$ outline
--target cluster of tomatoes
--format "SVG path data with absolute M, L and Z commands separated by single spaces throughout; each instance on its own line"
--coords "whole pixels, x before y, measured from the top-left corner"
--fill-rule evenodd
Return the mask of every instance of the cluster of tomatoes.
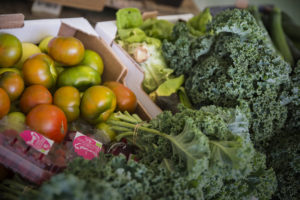
M 137 105 L 136 95 L 128 88 L 122 84 L 114 81 L 107 82 L 102 84 L 101 79 L 103 71 L 103 63 L 102 59 L 98 53 L 85 48 L 82 42 L 74 37 L 51 36 L 43 39 L 38 45 L 22 42 L 18 38 L 11 34 L 5 33 L 0 33 L 0 119 L 13 113 L 15 114 L 24 115 L 24 123 L 30 128 L 57 142 L 61 142 L 64 138 L 68 131 L 68 123 L 82 118 L 93 126 L 98 128 L 105 127 L 105 122 L 115 110 L 134 112 Z

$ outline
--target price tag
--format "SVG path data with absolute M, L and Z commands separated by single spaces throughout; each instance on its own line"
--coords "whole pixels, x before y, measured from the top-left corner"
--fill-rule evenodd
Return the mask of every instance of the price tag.
M 49 139 L 42 135 L 36 132 L 29 130 L 24 130 L 20 135 L 20 137 L 24 140 L 26 144 L 32 147 L 38 151 L 46 155 L 47 155 L 51 148 L 54 142 L 53 140 Z
M 99 142 L 77 131 L 73 141 L 73 147 L 75 152 L 80 156 L 81 156 L 86 159 L 91 160 L 99 155 L 100 150 L 101 152 L 102 147 L 102 143 Z

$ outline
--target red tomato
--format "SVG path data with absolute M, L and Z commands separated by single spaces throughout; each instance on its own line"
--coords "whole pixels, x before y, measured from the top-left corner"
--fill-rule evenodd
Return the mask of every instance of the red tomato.
M 41 134 L 48 138 L 53 140 L 56 142 L 61 142 L 64 138 L 66 136 L 67 130 L 67 119 L 63 111 L 58 107 L 54 105 L 48 104 L 40 104 L 42 105 L 38 105 L 31 110 L 26 117 L 26 123 L 32 130 L 36 131 Z
M 20 99 L 20 101 L 19 105 L 22 112 L 27 113 L 34 107 L 40 104 L 52 104 L 53 99 L 52 96 L 52 95 L 47 88 L 41 85 L 31 85 L 25 89 Z
M 8 113 L 10 109 L 10 100 L 8 95 L 4 89 L 0 88 L 0 119 Z
M 70 66 L 78 64 L 81 62 L 84 56 L 84 52 L 85 52 L 84 46 L 81 41 L 74 37 L 67 37 L 59 36 L 54 38 L 49 42 L 48 47 L 48 51 L 50 56 L 55 60 L 65 65 Z
M 131 113 L 134 112 L 137 106 L 137 101 L 136 96 L 129 88 L 118 82 L 112 81 L 102 84 L 105 86 L 109 88 L 115 93 L 117 100 L 117 110 L 123 111 L 127 111 Z

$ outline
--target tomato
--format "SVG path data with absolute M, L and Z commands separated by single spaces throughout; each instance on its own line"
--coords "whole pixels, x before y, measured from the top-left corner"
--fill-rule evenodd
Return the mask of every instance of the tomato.
M 41 53 L 41 51 L 38 46 L 32 43 L 27 42 L 23 42 L 21 43 L 22 45 L 22 55 L 20 59 L 15 65 L 16 68 L 21 69 L 22 69 L 22 67 L 25 61 L 26 60 L 31 56 L 35 54 Z
M 127 111 L 131 113 L 133 113 L 135 110 L 137 106 L 137 99 L 135 94 L 127 87 L 120 83 L 114 81 L 110 81 L 103 84 L 105 86 L 109 88 L 115 93 L 117 100 L 117 110 L 123 111 Z
M 18 131 L 16 132 L 20 132 L 24 130 L 25 130 L 26 126 L 25 125 L 26 117 L 24 113 L 20 112 L 12 112 L 10 111 L 7 115 L 5 127 L 7 128 L 5 129 L 12 129 Z
M 58 62 L 59 62 L 67 66 L 70 66 L 78 64 L 81 62 L 84 56 L 84 50 L 85 52 L 84 46 L 81 41 L 74 37 L 69 37 L 57 36 L 59 37 L 55 37 L 49 42 L 48 47 L 48 52 L 51 57 Z
M 6 67 L 8 68 L 0 68 L 0 75 L 4 73 L 5 72 L 10 71 L 15 72 L 21 75 L 21 71 L 16 68 L 10 67 Z
M 44 53 L 48 53 L 48 45 L 50 41 L 55 37 L 53 36 L 48 36 L 44 38 L 40 41 L 40 42 L 38 46 L 40 50 Z
M 26 88 L 21 96 L 19 105 L 22 112 L 27 113 L 34 107 L 40 104 L 51 104 L 53 99 L 52 96 L 52 95 L 49 90 L 45 87 L 41 85 L 33 85 Z
M 24 89 L 24 83 L 23 79 L 20 74 L 12 71 L 7 71 L 0 75 L 0 87 L 4 89 L 7 93 L 9 96 L 11 101 L 13 101 L 17 99 L 22 93 Z
M 56 142 L 61 142 L 64 138 L 67 132 L 67 119 L 63 111 L 58 107 L 54 105 L 48 104 L 42 104 L 35 107 L 27 114 L 26 119 L 26 124 L 33 130 L 45 136 L 50 139 L 54 140 Z
M 97 52 L 90 50 L 86 49 L 84 53 L 84 57 L 80 64 L 82 65 L 86 65 L 91 67 L 98 72 L 100 76 L 103 74 L 104 64 L 103 66 L 103 61 L 99 54 Z
M 76 66 L 67 68 L 59 74 L 57 81 L 57 87 L 68 86 L 72 86 L 77 88 L 78 90 L 83 91 L 90 87 L 91 86 L 95 85 L 99 85 L 101 82 L 101 77 L 97 71 L 92 68 L 88 66 L 83 65 L 80 65 Z
M 67 118 L 68 122 L 71 122 L 79 118 L 80 112 L 79 106 L 80 104 L 80 94 L 78 90 L 74 87 L 70 86 L 65 86 L 63 87 L 62 87 L 57 90 L 56 91 L 54 95 L 53 103 L 63 110 Z
M 112 90 L 107 87 L 98 85 L 97 86 L 93 86 L 87 89 L 83 94 L 81 101 L 80 108 L 81 116 L 87 121 L 92 124 L 97 124 L 103 121 L 106 121 L 111 114 L 112 113 L 113 113 L 116 107 L 116 97 Z
M 10 100 L 8 95 L 4 89 L 0 88 L 0 120 L 3 117 L 9 112 L 10 108 Z
M 106 142 L 110 142 L 114 140 L 115 140 L 116 134 L 114 130 L 113 130 L 111 126 L 110 126 L 106 123 L 104 122 L 102 122 L 96 125 L 96 129 L 100 130 L 101 131 L 101 135 L 105 141 L 106 140 L 108 141 Z
M 17 63 L 21 57 L 22 55 L 22 47 L 21 43 L 19 39 L 13 35 L 6 33 L 0 33 L 0 67 L 10 67 Z
M 54 61 L 47 55 L 43 53 L 39 53 L 41 54 L 35 54 L 27 59 L 24 63 L 23 66 L 22 70 L 25 84 L 27 85 L 31 85 L 38 84 L 42 85 L 49 89 L 55 86 L 57 77 L 57 73 L 55 67 Z

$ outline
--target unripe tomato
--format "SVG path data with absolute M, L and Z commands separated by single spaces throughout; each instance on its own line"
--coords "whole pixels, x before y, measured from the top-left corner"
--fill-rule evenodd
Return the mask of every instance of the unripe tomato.
M 56 142 L 61 142 L 64 138 L 67 132 L 67 120 L 65 115 L 63 111 L 58 107 L 54 105 L 46 104 L 40 104 L 42 105 L 38 105 L 31 110 L 26 117 L 26 123 L 32 130 L 36 131 L 41 134 L 48 138 L 53 140 Z
M 103 74 L 104 66 L 103 61 L 99 54 L 96 52 L 92 50 L 87 49 L 86 51 L 85 49 L 84 57 L 80 64 L 82 65 L 86 65 L 91 67 L 97 71 L 98 71 L 99 75 L 101 76 Z
M 61 63 L 67 66 L 70 66 L 78 64 L 81 62 L 84 56 L 84 50 L 85 52 L 84 46 L 81 41 L 74 37 L 69 37 L 57 36 L 59 37 L 55 37 L 49 42 L 48 47 L 48 52 L 51 57 L 56 61 Z
M 80 106 L 80 110 L 82 117 L 90 123 L 93 124 L 97 124 L 103 121 L 106 121 L 111 114 L 112 113 L 113 113 L 116 107 L 116 97 L 112 90 L 107 87 L 98 85 L 97 86 L 93 86 L 89 88 L 84 92 L 82 97 Z
M 41 104 L 51 104 L 53 99 L 52 96 L 52 95 L 49 90 L 45 87 L 41 85 L 33 85 L 26 88 L 21 96 L 19 105 L 22 112 L 27 113 L 33 108 L 38 105 Z
M 65 86 L 60 88 L 55 92 L 54 97 L 53 104 L 57 106 L 63 110 L 67 118 L 68 122 L 71 122 L 79 118 L 80 112 L 79 105 L 80 107 L 80 94 L 78 90 L 74 87 L 70 86 Z
M 23 66 L 22 70 L 25 84 L 28 85 L 33 85 L 37 84 L 42 85 L 49 89 L 55 86 L 57 77 L 57 73 L 55 67 L 54 61 L 47 55 L 43 53 L 39 53 L 41 54 L 35 54 L 27 59 L 24 63 Z
M 23 79 L 20 74 L 12 71 L 7 71 L 0 75 L 0 87 L 4 89 L 7 93 L 9 96 L 11 101 L 13 101 L 17 99 L 22 93 L 24 89 L 24 83 Z
M 127 111 L 131 113 L 133 113 L 135 110 L 137 106 L 137 101 L 136 96 L 129 88 L 118 82 L 112 81 L 102 84 L 105 86 L 109 88 L 115 93 L 117 100 L 117 110 L 123 111 Z
M 0 33 L 0 67 L 10 67 L 17 63 L 21 57 L 22 55 L 22 47 L 21 43 L 19 39 L 13 35 L 6 33 Z
M 10 108 L 10 100 L 8 95 L 4 89 L 0 88 L 0 120 L 3 117 L 9 112 Z

